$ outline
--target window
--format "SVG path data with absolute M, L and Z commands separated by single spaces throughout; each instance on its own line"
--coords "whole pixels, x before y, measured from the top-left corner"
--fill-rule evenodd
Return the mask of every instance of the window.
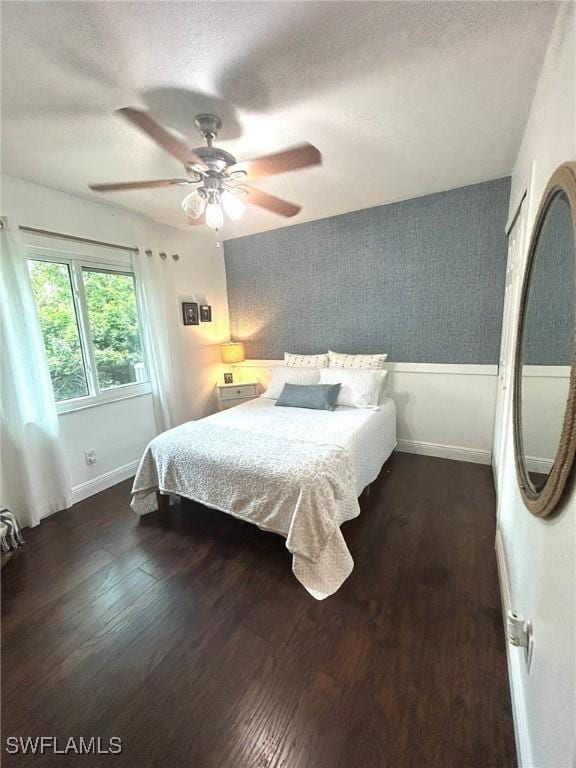
M 33 248 L 28 263 L 31 282 L 37 306 L 55 396 L 60 412 L 149 391 L 148 378 L 144 359 L 134 275 L 127 267 L 99 265 L 65 253 L 57 255 L 36 254 L 40 249 Z
M 87 396 L 89 392 L 71 283 L 69 266 L 65 264 L 30 260 L 29 269 L 47 355 L 55 398 L 58 401 Z
M 135 288 L 133 275 L 98 270 L 90 268 L 82 268 L 86 304 L 93 347 L 97 377 L 101 390 L 146 380 L 139 327 Z

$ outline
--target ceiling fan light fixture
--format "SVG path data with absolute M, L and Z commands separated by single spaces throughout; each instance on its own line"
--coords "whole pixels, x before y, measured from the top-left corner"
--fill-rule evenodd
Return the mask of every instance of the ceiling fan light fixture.
M 228 191 L 224 191 L 221 195 L 221 203 L 227 216 L 233 221 L 237 221 L 242 218 L 246 210 L 246 205 L 240 198 Z
M 183 199 L 181 205 L 186 214 L 192 218 L 197 219 L 201 217 L 206 206 L 206 200 L 204 195 L 197 189 Z
M 224 214 L 218 198 L 216 195 L 212 195 L 209 200 L 206 206 L 206 224 L 211 228 L 215 230 L 222 228 L 224 221 Z

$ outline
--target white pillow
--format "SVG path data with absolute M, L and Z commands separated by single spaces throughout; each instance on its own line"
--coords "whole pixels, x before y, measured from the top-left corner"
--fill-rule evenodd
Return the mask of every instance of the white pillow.
M 388 354 L 366 354 L 354 355 L 332 352 L 334 351 L 328 351 L 329 367 L 352 369 L 383 369 Z
M 302 385 L 314 384 L 318 384 L 320 379 L 320 371 L 317 369 L 280 366 L 270 368 L 271 378 L 268 388 L 261 397 L 273 399 L 278 399 L 283 388 L 286 383 Z
M 336 406 L 350 406 L 360 408 L 377 408 L 380 402 L 388 371 L 372 370 L 327 368 L 320 371 L 320 384 L 333 384 L 340 383 L 341 385 Z
M 285 365 L 291 367 L 322 368 L 328 366 L 328 354 L 308 355 L 302 355 L 290 353 L 284 353 L 284 359 Z

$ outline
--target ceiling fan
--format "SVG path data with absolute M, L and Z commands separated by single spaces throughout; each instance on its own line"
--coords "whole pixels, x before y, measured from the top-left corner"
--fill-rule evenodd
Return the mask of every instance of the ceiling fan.
M 291 149 L 254 159 L 240 162 L 231 154 L 212 145 L 222 124 L 220 118 L 211 114 L 199 114 L 193 122 L 208 146 L 191 149 L 160 125 L 146 112 L 133 108 L 125 107 L 116 112 L 146 134 L 170 154 L 184 164 L 186 178 L 89 185 L 90 189 L 100 192 L 108 192 L 177 186 L 196 187 L 182 200 L 182 206 L 191 225 L 205 224 L 216 230 L 223 226 L 225 213 L 232 220 L 238 220 L 243 216 L 247 202 L 286 217 L 292 217 L 300 211 L 301 207 L 258 189 L 245 182 L 321 163 L 322 155 L 312 144 L 305 143 Z

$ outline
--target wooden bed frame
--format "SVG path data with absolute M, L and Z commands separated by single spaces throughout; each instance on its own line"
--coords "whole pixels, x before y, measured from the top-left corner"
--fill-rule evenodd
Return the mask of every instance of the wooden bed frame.
M 163 515 L 168 513 L 170 505 L 170 494 L 164 494 L 158 491 L 156 493 L 158 509 L 159 513 Z

